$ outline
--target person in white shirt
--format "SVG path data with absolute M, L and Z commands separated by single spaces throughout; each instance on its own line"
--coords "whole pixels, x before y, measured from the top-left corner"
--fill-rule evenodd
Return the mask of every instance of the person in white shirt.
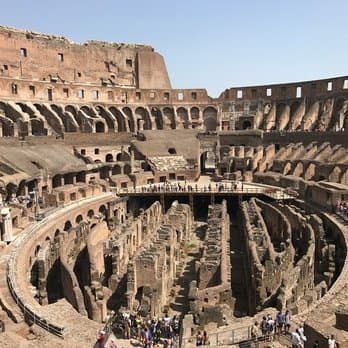
M 300 325 L 299 329 L 298 327 L 298 332 L 303 343 L 307 341 L 307 339 L 304 333 L 304 329 L 303 325 Z
M 298 331 L 298 329 L 296 329 L 296 331 L 291 334 L 291 340 L 292 348 L 303 348 L 302 340 L 301 339 L 300 335 Z
M 331 335 L 328 339 L 328 348 L 338 348 L 338 346 L 334 338 L 334 335 Z

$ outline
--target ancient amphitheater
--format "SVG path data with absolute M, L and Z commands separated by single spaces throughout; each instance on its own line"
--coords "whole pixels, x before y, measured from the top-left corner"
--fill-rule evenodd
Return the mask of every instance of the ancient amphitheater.
M 197 330 L 207 330 L 211 346 L 240 346 L 249 338 L 251 324 L 264 315 L 287 309 L 292 313 L 292 329 L 303 323 L 307 339 L 305 347 L 312 347 L 316 340 L 326 348 L 327 336 L 333 333 L 342 347 L 348 347 L 348 267 L 347 263 L 348 219 L 348 76 L 312 81 L 227 89 L 217 98 L 210 98 L 205 89 L 172 89 L 163 57 L 150 46 L 90 41 L 82 44 L 73 43 L 64 38 L 0 27 L 0 318 L 5 330 L 0 335 L 0 347 L 94 347 L 97 331 L 103 329 L 108 339 L 116 335 L 119 348 L 128 346 L 132 342 L 117 336 L 124 328 L 115 320 L 123 313 L 149 318 L 177 315 L 180 319 L 180 338 L 177 346 L 192 347 Z M 285 347 L 290 343 L 285 338 L 257 346 Z

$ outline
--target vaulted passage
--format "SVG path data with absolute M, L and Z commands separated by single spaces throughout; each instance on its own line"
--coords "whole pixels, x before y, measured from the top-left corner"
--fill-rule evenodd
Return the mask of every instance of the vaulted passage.
M 76 260 L 76 261 L 74 268 L 74 272 L 78 280 L 80 288 L 81 288 L 82 292 L 84 292 L 84 286 L 89 285 L 90 285 L 91 281 L 90 268 L 90 263 L 88 251 L 87 247 L 85 247 L 79 254 Z
M 61 279 L 61 264 L 60 259 L 57 259 L 48 273 L 47 279 L 47 283 L 46 287 L 48 302 L 50 304 L 55 302 L 62 298 L 64 298 L 64 293 L 62 284 Z

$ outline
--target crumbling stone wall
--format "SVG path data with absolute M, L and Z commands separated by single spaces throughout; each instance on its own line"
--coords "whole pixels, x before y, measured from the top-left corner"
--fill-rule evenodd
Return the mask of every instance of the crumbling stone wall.
M 164 217 L 160 226 L 156 229 L 149 229 L 154 232 L 151 237 L 151 244 L 148 239 L 139 250 L 137 250 L 133 258 L 127 265 L 127 305 L 130 310 L 138 310 L 139 314 L 145 316 L 149 314 L 153 316 L 162 313 L 164 306 L 167 302 L 170 289 L 174 282 L 176 275 L 176 264 L 180 261 L 181 255 L 179 251 L 181 246 L 188 240 L 191 226 L 191 211 L 189 206 L 174 202 L 172 206 Z

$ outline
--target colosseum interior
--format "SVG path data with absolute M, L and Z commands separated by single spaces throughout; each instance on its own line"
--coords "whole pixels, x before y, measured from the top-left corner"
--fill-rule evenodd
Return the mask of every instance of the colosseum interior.
M 317 340 L 324 345 L 329 334 L 334 334 L 341 347 L 348 347 L 348 271 L 347 267 L 348 215 L 348 76 L 312 81 L 226 89 L 218 98 L 210 98 L 205 89 L 172 89 L 164 58 L 150 46 L 89 41 L 82 44 L 72 43 L 65 38 L 0 27 L 0 42 L 0 318 L 5 329 L 0 335 L 0 347 L 94 347 L 97 331 L 104 327 L 108 340 L 115 335 L 121 348 L 128 345 L 111 324 L 120 313 L 130 313 L 146 318 L 177 315 L 180 319 L 180 347 L 193 347 L 196 330 L 207 330 L 212 346 L 231 346 L 249 337 L 250 326 L 265 314 L 287 309 L 291 311 L 294 325 L 304 324 L 308 348 Z M 290 343 L 284 338 L 283 342 L 269 342 L 259 346 L 287 347 Z

